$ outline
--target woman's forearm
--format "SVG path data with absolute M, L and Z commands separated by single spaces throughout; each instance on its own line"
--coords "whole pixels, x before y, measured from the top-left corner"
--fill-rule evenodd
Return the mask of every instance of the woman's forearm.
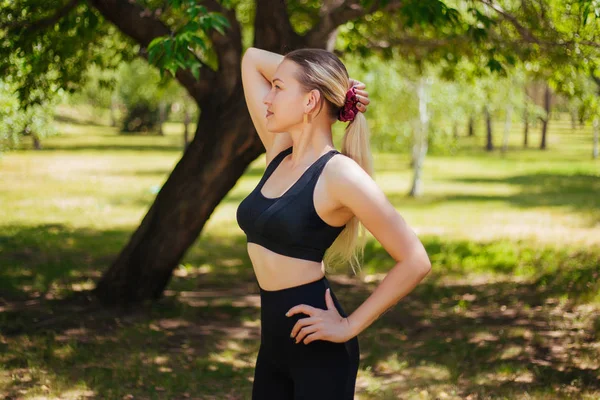
M 283 55 L 278 54 L 254 47 L 251 47 L 246 50 L 242 62 L 251 62 L 262 76 L 269 82 L 271 82 L 278 66 L 283 59 Z
M 429 273 L 431 265 L 423 266 L 426 262 L 419 260 L 414 261 L 409 259 L 398 263 L 392 268 L 374 291 L 347 319 L 354 337 L 374 322 L 379 316 L 385 312 L 414 289 L 419 282 Z

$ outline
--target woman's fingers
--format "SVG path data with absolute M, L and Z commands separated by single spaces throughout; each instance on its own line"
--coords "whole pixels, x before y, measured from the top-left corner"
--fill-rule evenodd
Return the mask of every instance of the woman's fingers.
M 320 310 L 314 307 L 308 305 L 302 304 L 301 304 L 291 308 L 285 315 L 289 317 L 296 314 L 301 313 L 311 316 L 312 316 Z
M 368 97 L 368 93 L 365 91 L 360 91 L 360 94 L 358 91 L 357 94 L 356 93 L 358 99 L 361 103 L 369 105 L 368 104 L 370 103 L 370 99 Z
M 297 334 L 299 330 L 308 325 L 311 325 L 321 321 L 321 318 L 315 317 L 311 317 L 307 318 L 303 318 L 298 320 L 294 326 L 291 332 L 291 337 L 295 337 Z
M 368 97 L 368 92 L 364 90 L 356 90 L 356 94 L 362 96 Z
M 357 99 L 358 101 L 357 106 L 358 110 L 364 113 L 367 109 L 367 107 L 366 107 L 370 102 L 370 100 L 366 97 L 361 95 L 357 95 Z
M 318 324 L 314 324 L 316 325 L 311 325 L 301 328 L 296 337 L 295 342 L 298 343 L 302 341 L 308 334 L 313 333 L 318 331 L 320 327 Z
M 304 344 L 307 344 L 315 340 L 323 340 L 324 338 L 324 337 L 321 331 L 317 331 L 317 332 L 311 334 L 307 336 L 304 340 Z
M 364 90 L 367 86 L 363 83 L 352 79 L 351 81 L 353 85 L 356 90 L 355 92 L 357 97 L 358 102 L 357 106 L 358 110 L 364 113 L 367 109 L 367 105 L 369 105 L 370 101 L 368 97 L 368 92 Z

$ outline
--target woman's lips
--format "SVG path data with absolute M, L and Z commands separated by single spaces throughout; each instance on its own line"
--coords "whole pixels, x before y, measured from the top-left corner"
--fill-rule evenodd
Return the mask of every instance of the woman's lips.
M 267 118 L 271 115 L 273 115 L 273 113 L 272 113 L 268 111 L 267 110 L 266 117 Z

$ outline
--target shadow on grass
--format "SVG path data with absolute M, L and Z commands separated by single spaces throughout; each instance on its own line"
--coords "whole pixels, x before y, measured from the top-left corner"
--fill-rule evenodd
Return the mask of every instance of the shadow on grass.
M 143 137 L 148 140 L 148 144 L 139 144 L 139 138 L 141 137 L 136 137 L 138 143 L 128 143 L 127 141 L 131 142 L 131 137 L 122 136 L 123 143 L 117 144 L 113 143 L 109 144 L 59 144 L 45 144 L 40 151 L 63 151 L 76 152 L 99 151 L 117 151 L 140 152 L 179 152 L 183 155 L 183 146 L 168 144 L 153 143 L 153 137 Z M 121 136 L 112 136 L 111 141 L 116 141 L 115 138 L 121 138 Z
M 376 377 L 388 378 L 385 366 L 391 361 L 403 360 L 401 374 L 407 371 L 408 385 L 400 388 L 407 392 L 414 386 L 428 388 L 432 383 L 429 378 L 431 371 L 417 372 L 425 366 L 434 366 L 437 381 L 458 385 L 462 395 L 496 396 L 512 398 L 525 392 L 563 390 L 567 393 L 598 392 L 600 388 L 597 360 L 600 355 L 596 344 L 600 337 L 600 319 L 596 306 L 588 306 L 589 302 L 598 302 L 600 266 L 600 249 L 582 249 L 530 248 L 526 242 L 500 241 L 477 243 L 465 241 L 447 242 L 435 237 L 423 237 L 423 241 L 434 266 L 430 275 L 396 306 L 360 335 L 362 347 L 366 352 L 363 367 L 370 366 Z M 377 242 L 370 242 L 365 251 L 365 260 L 377 259 L 373 266 L 366 264 L 367 272 L 375 274 L 381 273 L 377 265 L 394 265 Z M 357 297 L 362 298 L 377 287 L 373 282 L 363 294 L 353 294 L 344 300 L 349 301 Z M 361 304 L 353 301 L 351 309 Z
M 472 184 L 507 184 L 519 187 L 519 194 L 504 196 L 492 196 L 450 195 L 439 198 L 439 202 L 455 201 L 464 202 L 491 201 L 504 201 L 521 208 L 542 207 L 568 207 L 569 211 L 582 212 L 588 213 L 594 217 L 596 222 L 600 221 L 600 176 L 596 175 L 580 174 L 563 175 L 559 174 L 539 173 L 515 176 L 507 178 L 456 178 L 455 181 Z
M 0 392 L 17 397 L 21 390 L 33 390 L 47 383 L 48 377 L 59 398 L 83 381 L 96 398 L 121 398 L 129 394 L 151 396 L 158 398 L 184 398 L 185 394 L 221 397 L 229 392 L 233 398 L 247 398 L 260 336 L 258 291 L 241 237 L 205 239 L 190 248 L 186 258 L 175 272 L 164 297 L 154 304 L 137 306 L 133 309 L 104 309 L 91 296 L 88 291 L 128 239 L 131 232 L 123 230 L 99 231 L 84 229 L 73 230 L 61 225 L 43 225 L 35 227 L 5 227 L 0 240 L 0 279 L 2 283 L 0 301 L 0 338 L 0 362 L 6 370 L 27 375 L 5 386 L 0 382 Z
M 417 200 L 419 204 L 427 207 L 437 204 L 451 204 L 452 202 L 471 203 L 501 201 L 523 209 L 538 207 L 565 207 L 571 212 L 588 214 L 592 220 L 591 225 L 597 224 L 600 220 L 600 176 L 584 174 L 557 174 L 539 173 L 500 178 L 450 178 L 446 180 L 475 185 L 514 185 L 518 190 L 517 194 L 494 195 L 449 194 L 437 196 L 429 195 Z M 406 196 L 392 194 L 388 196 L 395 205 L 407 200 Z
M 55 114 L 54 117 L 55 122 L 64 123 L 75 125 L 79 125 L 87 127 L 91 126 L 104 128 L 109 127 L 105 124 L 99 122 L 93 118 L 84 118 L 80 116 L 79 118 L 75 118 L 71 116 L 64 114 Z
M 9 227 L 1 237 L 0 279 L 16 296 L 2 296 L 0 360 L 7 372 L 17 377 L 0 389 L 15 397 L 23 390 L 39 387 L 49 378 L 54 391 L 65 393 L 82 382 L 99 398 L 121 398 L 126 395 L 177 398 L 204 396 L 199 398 L 249 398 L 254 364 L 260 340 L 260 305 L 257 286 L 242 237 L 205 237 L 189 250 L 181 267 L 176 269 L 162 300 L 129 311 L 103 309 L 90 298 L 83 282 L 97 279 L 128 239 L 131 231 L 72 230 L 60 225 L 45 225 L 31 228 Z M 427 236 L 423 240 L 433 264 L 432 272 L 416 289 L 359 335 L 362 356 L 361 371 L 382 382 L 397 382 L 385 386 L 385 392 L 396 397 L 415 388 L 435 390 L 435 386 L 455 385 L 461 397 L 471 394 L 513 397 L 521 393 L 560 389 L 582 394 L 600 390 L 597 370 L 593 366 L 597 355 L 598 324 L 580 306 L 599 291 L 600 251 L 529 247 L 526 242 L 497 241 L 490 243 L 450 242 Z M 337 297 L 349 313 L 360 305 L 377 286 L 377 282 L 332 273 L 329 277 Z M 394 262 L 378 243 L 371 240 L 365 250 L 364 273 L 381 277 Z M 366 390 L 359 388 L 357 392 L 367 396 Z M 393 380 L 401 375 L 407 381 Z M 371 398 L 382 398 L 382 391 Z
M 87 280 L 96 280 L 117 256 L 120 250 L 125 246 L 134 230 L 113 230 L 73 229 L 61 224 L 45 224 L 31 227 L 3 226 L 0 235 L 0 293 L 11 298 L 45 297 L 52 290 L 62 290 L 54 286 L 60 283 L 65 294 L 72 291 L 70 285 Z M 244 236 L 236 236 L 225 238 L 203 238 L 191 246 L 181 263 L 210 266 L 211 273 L 203 274 L 203 279 L 207 279 L 209 285 L 219 285 L 221 280 L 232 275 L 239 277 L 243 276 L 251 280 L 253 276 L 245 246 Z

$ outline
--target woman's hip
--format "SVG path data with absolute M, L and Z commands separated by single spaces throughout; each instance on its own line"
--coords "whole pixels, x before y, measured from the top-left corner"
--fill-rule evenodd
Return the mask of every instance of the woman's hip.
M 337 360 L 341 357 L 347 357 L 353 360 L 358 357 L 358 341 L 356 337 L 344 343 L 339 343 L 323 340 L 316 340 L 306 344 L 302 342 L 295 343 L 295 338 L 291 337 L 292 329 L 298 320 L 310 317 L 303 313 L 298 313 L 289 317 L 285 315 L 293 306 L 303 304 L 322 309 L 327 309 L 325 295 L 328 287 L 337 310 L 343 317 L 348 317 L 330 286 L 329 282 L 325 276 L 318 280 L 293 287 L 272 291 L 260 289 L 261 307 L 261 345 L 274 356 L 288 358 L 314 360 L 314 357 L 325 360 L 329 357 L 336 356 Z

